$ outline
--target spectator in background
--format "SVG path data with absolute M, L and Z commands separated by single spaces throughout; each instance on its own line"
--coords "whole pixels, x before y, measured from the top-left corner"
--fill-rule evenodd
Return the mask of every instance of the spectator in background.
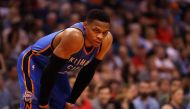
M 186 33 L 190 32 L 190 12 L 188 7 L 185 11 L 184 9 L 183 15 L 184 14 L 183 20 L 181 20 L 179 27 L 180 25 L 180 33 L 183 37 L 185 34 Z
M 156 70 L 152 70 L 150 73 L 150 80 L 153 81 L 158 82 L 160 78 L 159 72 Z M 157 83 L 157 85 L 158 85 L 158 84 Z
M 166 45 L 171 43 L 173 36 L 173 32 L 172 28 L 168 23 L 166 18 L 160 18 L 159 23 L 158 21 L 157 35 L 158 40 L 163 44 Z
M 177 77 L 175 80 L 175 78 L 171 80 L 171 91 L 174 91 L 180 88 L 182 88 L 182 83 L 181 79 L 177 79 Z
M 112 99 L 111 90 L 109 86 L 107 85 L 103 85 L 99 87 L 97 91 L 97 98 L 95 98 L 92 102 L 92 109 L 118 109 L 117 106 L 116 102 L 113 100 Z
M 133 83 L 134 84 L 131 84 L 124 90 L 123 91 L 121 95 L 122 95 L 120 100 L 119 98 L 118 98 L 120 102 L 121 106 L 122 109 L 124 108 L 125 109 L 127 106 L 128 108 L 129 109 L 135 109 L 133 102 L 133 101 L 138 95 L 138 89 L 137 84 Z M 120 93 L 118 96 L 120 97 Z
M 135 109 L 133 104 L 132 103 L 128 103 L 130 102 L 128 101 L 126 93 L 121 93 L 117 96 L 116 100 L 120 102 L 120 108 L 123 109 Z
M 44 23 L 43 30 L 45 33 L 45 34 L 49 34 L 55 31 L 57 24 L 57 18 L 58 20 L 57 15 L 55 12 L 49 12 L 47 16 L 45 21 L 47 22 Z
M 159 90 L 158 83 L 157 81 L 151 81 L 150 84 L 150 94 L 152 97 L 157 99 Z
M 7 71 L 8 75 L 8 79 L 5 83 L 5 86 L 8 90 L 9 91 L 12 98 L 11 103 L 11 107 L 18 108 L 19 108 L 20 104 L 20 92 L 19 83 L 17 75 L 16 65 L 11 65 L 8 69 L 8 73 Z
M 121 109 L 130 109 L 127 99 L 124 95 L 123 97 L 118 98 L 118 100 L 121 104 L 119 105 L 121 105 Z
M 146 50 L 144 46 L 145 45 L 139 45 L 137 48 L 136 52 L 132 58 L 131 56 L 132 60 L 131 61 L 133 62 L 133 66 L 134 64 L 136 71 L 137 69 L 138 76 L 137 76 L 139 81 L 150 80 L 150 76 L 148 70 L 147 66 L 146 68 L 146 61 L 147 63 L 146 59 L 147 61 Z
M 170 94 L 170 80 L 167 78 L 163 78 L 159 80 L 161 81 L 158 82 L 159 89 L 158 96 L 158 101 L 161 106 L 169 102 Z
M 142 32 L 142 28 L 140 24 L 136 23 L 133 23 L 129 25 L 130 32 L 127 37 L 126 39 L 127 43 L 128 47 L 129 46 L 132 51 L 131 52 L 135 54 L 137 52 L 137 48 L 142 45 L 143 47 L 145 43 L 145 41 L 143 37 L 141 37 Z
M 71 25 L 75 23 L 76 22 L 80 22 L 81 20 L 79 14 L 75 13 L 73 13 L 72 15 L 71 13 L 70 20 L 70 24 L 68 25 Z
M 146 72 L 145 61 L 146 63 L 146 51 L 144 45 L 138 45 L 135 52 L 134 53 L 134 57 L 133 55 L 131 62 L 132 60 L 132 62 L 135 66 L 135 67 L 138 71 L 139 73 Z
M 180 52 L 179 53 L 179 57 L 175 62 L 176 67 L 179 71 L 181 75 L 187 74 L 190 70 L 190 66 L 189 68 L 190 62 L 190 57 L 189 59 L 190 52 L 186 49 L 188 48 L 183 48 L 179 50 Z
M 171 91 L 171 96 L 170 101 L 168 105 L 168 107 L 171 107 L 171 109 L 185 109 L 182 105 L 182 101 L 184 96 L 183 89 L 182 88 L 178 88 L 178 89 Z
M 138 73 L 134 66 L 131 62 L 128 62 L 124 64 L 122 71 L 122 76 L 123 80 L 125 83 L 126 84 L 130 84 L 134 83 L 138 81 L 137 76 L 138 76 L 137 72 Z
M 139 84 L 139 90 L 138 88 L 139 92 L 139 96 L 133 101 L 135 109 L 159 109 L 159 105 L 158 101 L 154 98 L 150 96 L 150 83 L 147 81 L 141 81 Z
M 102 80 L 102 83 L 104 83 L 112 79 L 115 79 L 114 73 L 113 73 L 115 69 L 114 67 L 114 63 L 111 61 L 104 61 L 104 64 L 103 62 L 101 66 L 100 70 L 101 68 L 100 75 L 101 79 L 100 83 Z
M 127 94 L 127 98 L 130 105 L 131 103 L 133 106 L 133 100 L 137 97 L 139 92 L 138 87 L 139 86 L 135 83 L 133 83 L 129 85 L 126 92 L 125 93 Z
M 32 2 L 36 5 L 33 5 L 32 15 L 36 18 L 43 19 L 44 21 L 46 17 L 48 13 L 48 11 L 49 11 L 47 7 L 50 7 L 52 5 L 47 3 L 49 2 L 46 0 L 37 0 L 34 2 Z
M 183 40 L 183 37 L 179 36 L 180 37 L 174 37 L 172 43 L 172 47 L 176 49 L 177 51 L 178 49 L 178 55 L 180 52 L 179 51 L 184 48 L 185 48 L 185 44 Z M 180 58 L 180 57 L 179 56 L 179 58 Z
M 73 7 L 72 9 L 71 3 L 67 2 L 66 2 L 62 4 L 61 4 L 59 12 L 58 16 L 59 14 L 59 19 L 58 19 L 60 23 L 62 23 L 66 25 L 66 27 L 69 26 L 69 16 L 71 16 L 72 12 L 71 14 Z
M 76 103 L 76 109 L 92 109 L 92 105 L 89 98 L 88 99 L 89 93 L 89 88 L 87 87 L 83 92 L 79 98 Z
M 155 28 L 151 27 L 147 27 L 145 30 L 145 46 L 147 51 L 151 50 L 153 48 L 154 44 L 158 43 L 158 39 L 156 37 L 156 32 Z
M 11 105 L 11 98 L 12 100 L 10 93 L 5 86 L 4 81 L 2 75 L 0 75 L 0 99 L 1 97 L 0 101 L 0 105 L 1 109 L 10 109 Z
M 122 92 L 122 89 L 121 82 L 113 79 L 109 81 L 108 82 L 108 83 L 112 93 L 111 96 L 112 94 L 112 99 L 115 99 L 118 94 Z
M 121 69 L 124 65 L 124 63 L 128 62 L 129 60 L 128 54 L 128 50 L 126 45 L 121 45 L 120 47 L 119 45 L 118 55 L 114 56 L 114 61 L 116 65 L 117 68 Z
M 167 76 L 171 78 L 173 71 L 175 71 L 175 68 L 173 63 L 168 57 L 165 51 L 165 47 L 163 45 L 159 44 L 155 45 L 154 49 L 155 55 L 155 59 L 154 61 L 156 66 L 158 70 L 163 76 Z
M 10 20 L 11 26 L 6 28 L 5 27 L 2 33 L 4 48 L 2 49 L 6 50 L 4 52 L 4 57 L 7 59 L 15 59 L 15 60 L 17 59 L 19 54 L 23 49 L 24 48 L 25 48 L 28 43 L 28 37 L 25 31 L 21 27 L 21 20 L 19 11 L 17 7 L 11 7 L 10 11 L 9 15 L 10 13 Z

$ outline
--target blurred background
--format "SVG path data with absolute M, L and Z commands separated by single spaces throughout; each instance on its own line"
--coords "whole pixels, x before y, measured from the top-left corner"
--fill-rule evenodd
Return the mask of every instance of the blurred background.
M 78 100 L 76 104 L 77 109 L 162 109 L 190 109 L 190 0 L 0 0 L 0 109 L 19 109 L 19 85 L 17 77 L 16 64 L 17 59 L 21 51 L 41 37 L 48 34 L 68 27 L 77 22 L 84 21 L 86 13 L 91 9 L 96 8 L 105 10 L 111 17 L 111 32 L 114 38 L 112 47 L 102 63 L 97 70 L 95 75 L 88 88 L 83 93 Z M 72 86 L 76 77 L 74 74 L 69 77 Z

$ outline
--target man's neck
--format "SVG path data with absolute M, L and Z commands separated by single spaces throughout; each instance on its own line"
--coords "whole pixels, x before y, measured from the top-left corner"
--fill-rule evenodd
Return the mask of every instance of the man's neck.
M 92 45 L 86 38 L 84 41 L 84 45 L 87 49 L 88 48 L 92 47 Z

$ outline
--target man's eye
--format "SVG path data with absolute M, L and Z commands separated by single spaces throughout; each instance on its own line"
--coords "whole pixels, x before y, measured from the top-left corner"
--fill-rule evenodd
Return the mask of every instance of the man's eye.
M 99 33 L 100 33 L 100 31 L 96 29 L 95 28 L 94 32 Z

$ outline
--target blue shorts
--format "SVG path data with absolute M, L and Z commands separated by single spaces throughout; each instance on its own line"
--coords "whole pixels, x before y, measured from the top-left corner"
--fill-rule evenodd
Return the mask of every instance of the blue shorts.
M 42 69 L 38 64 L 37 60 L 35 58 L 36 55 L 33 53 L 30 47 L 29 47 L 24 51 L 22 52 L 18 59 L 17 64 L 17 69 L 20 87 L 20 108 L 23 109 L 39 109 L 39 104 L 38 99 L 39 101 L 40 85 L 40 81 L 42 73 Z M 63 109 L 66 100 L 70 94 L 71 89 L 69 83 L 68 77 L 67 74 L 59 74 L 54 86 L 51 92 L 49 101 L 49 105 L 51 108 L 52 109 Z

